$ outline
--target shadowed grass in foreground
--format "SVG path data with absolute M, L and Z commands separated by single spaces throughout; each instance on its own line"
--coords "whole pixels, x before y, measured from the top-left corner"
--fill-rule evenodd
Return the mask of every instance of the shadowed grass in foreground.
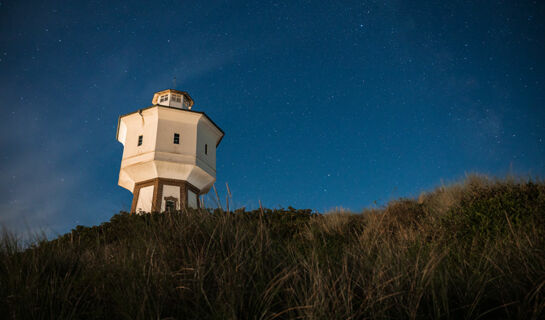
M 28 249 L 22 250 L 14 237 L 4 231 L 0 252 L 0 316 L 17 319 L 110 318 L 143 319 L 187 318 L 192 319 L 283 319 L 291 318 L 332 319 L 392 318 L 397 319 L 496 319 L 500 318 L 537 319 L 545 317 L 545 184 L 525 181 L 498 181 L 472 176 L 462 183 L 438 189 L 420 196 L 418 200 L 404 199 L 391 202 L 386 208 L 365 211 L 361 214 L 333 213 L 322 215 L 296 209 L 223 212 L 191 211 L 180 214 L 156 214 L 139 216 L 120 213 L 98 227 L 80 227 L 52 241 L 38 241 Z

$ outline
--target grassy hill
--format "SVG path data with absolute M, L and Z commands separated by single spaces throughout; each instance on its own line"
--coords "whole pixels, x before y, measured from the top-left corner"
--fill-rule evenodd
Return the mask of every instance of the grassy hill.
M 155 214 L 140 216 L 121 213 L 113 216 L 110 221 L 94 227 L 79 226 L 71 232 L 51 241 L 41 240 L 23 251 L 13 236 L 5 232 L 0 242 L 0 317 L 18 319 L 103 319 L 107 318 L 144 319 L 362 319 L 367 318 L 390 319 L 541 319 L 545 318 L 545 183 L 539 182 L 505 180 L 497 181 L 472 175 L 463 182 L 423 194 L 417 199 L 399 199 L 380 209 L 367 210 L 359 214 L 343 213 L 319 214 L 306 210 L 265 210 L 225 212 L 192 211 L 175 214 Z

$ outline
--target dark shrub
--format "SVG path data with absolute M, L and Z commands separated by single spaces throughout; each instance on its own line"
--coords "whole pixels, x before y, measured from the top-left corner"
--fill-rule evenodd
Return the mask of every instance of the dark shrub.
M 468 189 L 464 194 L 459 204 L 453 207 L 444 219 L 445 225 L 458 236 L 463 236 L 475 235 L 484 237 L 496 235 L 506 235 L 510 233 L 511 228 L 515 228 L 527 226 L 542 226 L 545 221 L 545 185 L 531 182 L 524 183 L 502 182 L 488 185 L 470 185 Z

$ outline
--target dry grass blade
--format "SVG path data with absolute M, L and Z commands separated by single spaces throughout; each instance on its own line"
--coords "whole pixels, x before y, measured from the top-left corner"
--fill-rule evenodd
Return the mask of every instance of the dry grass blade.
M 393 201 L 387 206 L 354 214 L 341 210 L 322 216 L 309 210 L 283 209 L 266 209 L 261 202 L 256 210 L 230 210 L 233 206 L 231 191 L 227 183 L 226 209 L 230 214 L 224 214 L 216 187 L 214 192 L 218 206 L 215 210 L 188 210 L 175 214 L 132 215 L 124 213 L 114 215 L 109 221 L 94 227 L 77 226 L 72 232 L 51 241 L 38 237 L 31 246 L 23 247 L 19 239 L 5 230 L 0 239 L 0 313 L 15 319 L 54 318 L 207 319 L 268 319 L 307 318 L 312 319 L 491 318 L 545 319 L 545 220 L 545 183 L 494 181 L 474 176 L 466 181 L 421 195 L 420 200 L 402 199 Z
M 273 316 L 269 319 L 275 319 L 281 316 L 286 313 L 296 310 L 308 309 L 314 307 L 312 306 L 295 306 L 297 307 L 292 307 L 282 311 L 282 312 L 277 313 L 272 315 Z

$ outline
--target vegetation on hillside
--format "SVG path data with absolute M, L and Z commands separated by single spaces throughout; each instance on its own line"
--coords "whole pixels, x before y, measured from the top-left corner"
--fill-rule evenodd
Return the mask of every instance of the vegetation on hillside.
M 202 210 L 171 214 L 132 215 L 125 213 L 114 215 L 110 221 L 94 227 L 79 227 L 52 241 L 40 240 L 23 250 L 15 237 L 5 231 L 0 242 L 0 316 L 15 319 L 103 319 L 107 318 L 154 319 L 420 319 L 545 319 L 545 184 L 541 182 L 506 180 L 497 181 L 472 175 L 461 183 L 439 188 L 416 199 L 399 199 L 380 209 L 367 210 L 359 214 L 340 212 L 321 215 L 307 210 L 264 210 L 227 212 Z

